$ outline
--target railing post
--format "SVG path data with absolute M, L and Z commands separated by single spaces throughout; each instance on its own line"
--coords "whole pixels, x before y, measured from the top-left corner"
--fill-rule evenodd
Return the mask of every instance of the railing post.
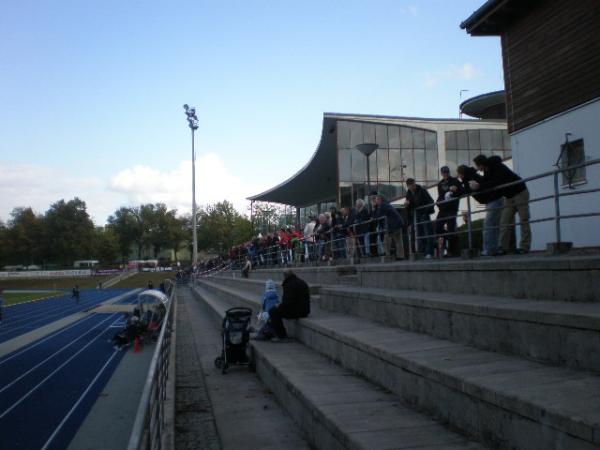
M 414 244 L 415 246 L 415 253 L 418 253 L 419 249 L 418 247 L 419 245 L 418 234 L 417 215 L 417 211 L 415 206 L 413 209 L 413 225 L 415 240 Z
M 471 196 L 467 197 L 467 207 L 468 213 L 467 222 L 468 244 L 469 253 L 471 256 L 473 247 L 472 242 L 472 217 L 471 200 Z
M 554 174 L 554 193 L 555 215 L 556 241 L 557 243 L 561 243 L 561 238 L 560 215 L 560 200 L 559 193 L 558 176 L 559 172 L 557 170 Z

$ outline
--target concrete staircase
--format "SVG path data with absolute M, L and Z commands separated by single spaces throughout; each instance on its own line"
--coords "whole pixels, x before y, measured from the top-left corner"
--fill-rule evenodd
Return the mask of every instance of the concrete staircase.
M 285 324 L 297 342 L 289 344 L 254 343 L 259 374 L 318 448 L 400 448 L 420 446 L 438 448 L 476 446 L 475 441 L 492 448 L 540 448 L 583 449 L 600 448 L 600 304 L 585 285 L 572 284 L 566 301 L 560 301 L 556 280 L 569 278 L 568 272 L 556 273 L 541 287 L 532 286 L 532 295 L 528 299 L 521 287 L 500 291 L 505 297 L 467 293 L 468 288 L 458 283 L 447 283 L 445 293 L 430 289 L 439 282 L 417 285 L 417 280 L 448 278 L 450 272 L 463 273 L 457 269 L 466 264 L 458 260 L 452 270 L 452 263 L 411 263 L 359 268 L 356 274 L 334 268 L 297 269 L 298 275 L 310 282 L 313 300 L 311 317 Z M 220 317 L 228 305 L 245 305 L 258 311 L 265 278 L 280 279 L 280 271 L 255 271 L 251 280 L 236 278 L 231 274 L 202 280 L 196 292 L 214 315 Z M 496 272 L 486 263 L 487 286 L 504 284 L 506 276 L 527 271 L 504 261 Z M 540 272 L 531 279 L 563 270 L 564 262 L 550 262 L 553 268 L 538 266 Z M 567 264 L 593 273 L 595 262 L 571 261 Z M 406 272 L 413 274 L 411 289 L 397 289 L 399 281 L 407 278 Z M 553 292 L 549 299 L 542 299 L 541 292 Z M 443 437 L 443 442 L 429 441 L 434 437 Z M 573 280 L 578 280 L 582 273 L 572 273 Z M 477 268 L 476 279 L 485 269 Z M 469 280 L 468 272 L 459 276 Z

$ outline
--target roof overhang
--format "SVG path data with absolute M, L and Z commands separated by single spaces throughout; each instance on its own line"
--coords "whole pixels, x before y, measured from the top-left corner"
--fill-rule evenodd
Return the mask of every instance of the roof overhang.
M 491 92 L 476 96 L 466 100 L 460 104 L 460 111 L 470 116 L 487 120 L 506 120 L 506 111 L 505 90 L 498 90 L 500 91 Z
M 473 36 L 499 36 L 505 28 L 512 23 L 519 17 L 544 1 L 545 0 L 488 0 L 470 16 L 459 25 Z
M 336 143 L 336 120 L 325 116 L 323 120 L 323 125 L 320 143 L 309 162 L 295 174 L 287 180 L 264 192 L 248 198 L 248 200 L 278 203 L 301 207 L 332 200 L 337 198 L 337 177 L 338 173 Z

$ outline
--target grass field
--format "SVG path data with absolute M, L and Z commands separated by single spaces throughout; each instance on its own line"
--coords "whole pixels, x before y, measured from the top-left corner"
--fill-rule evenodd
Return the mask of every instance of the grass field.
M 20 293 L 3 293 L 4 302 L 4 306 L 7 306 L 25 302 L 44 298 L 53 297 L 64 293 L 60 291 L 47 291 L 43 292 L 39 292 L 33 293 L 28 292 Z
M 81 288 L 95 288 L 100 281 L 105 281 L 111 277 L 109 276 L 98 276 L 94 277 L 79 277 L 57 278 L 23 279 L 4 279 L 0 280 L 0 288 L 7 289 L 49 289 L 53 290 L 58 289 L 69 289 L 76 285 L 77 285 Z
M 117 288 L 147 288 L 148 283 L 151 279 L 155 288 L 158 288 L 161 282 L 168 278 L 173 279 L 175 276 L 175 272 L 143 272 L 141 273 L 137 273 L 132 276 L 122 280 L 112 287 Z

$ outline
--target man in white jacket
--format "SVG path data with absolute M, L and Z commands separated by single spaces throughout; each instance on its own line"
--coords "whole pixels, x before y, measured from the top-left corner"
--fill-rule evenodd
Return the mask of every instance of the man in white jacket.
M 304 237 L 305 253 L 305 262 L 313 259 L 312 257 L 314 253 L 314 245 L 315 239 L 313 234 L 316 224 L 316 218 L 311 217 L 305 226 L 303 232 Z

